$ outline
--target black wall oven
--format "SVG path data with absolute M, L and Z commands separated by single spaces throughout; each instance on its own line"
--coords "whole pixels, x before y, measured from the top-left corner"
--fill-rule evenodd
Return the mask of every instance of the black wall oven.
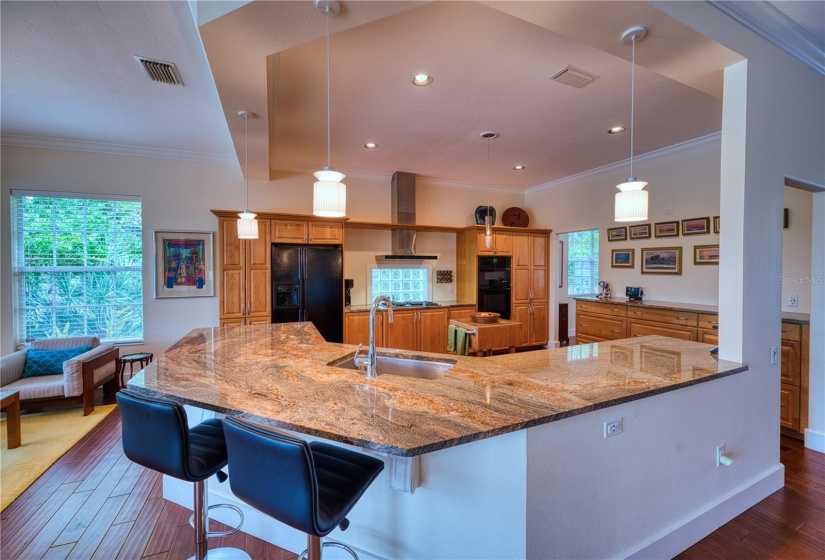
M 493 312 L 499 313 L 502 319 L 510 319 L 511 313 L 511 257 L 478 257 L 478 311 Z

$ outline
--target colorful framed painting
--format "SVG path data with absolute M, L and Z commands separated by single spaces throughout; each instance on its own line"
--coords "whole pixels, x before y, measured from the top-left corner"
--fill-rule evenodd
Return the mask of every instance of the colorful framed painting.
M 611 268 L 634 268 L 635 260 L 635 249 L 613 249 L 612 251 Z
M 623 227 L 609 228 L 607 230 L 607 234 L 608 242 L 623 241 L 627 240 L 627 226 L 621 226 Z
M 664 222 L 656 223 L 654 227 L 654 235 L 656 238 L 665 237 L 679 237 L 679 231 L 680 226 L 679 221 L 672 221 L 670 222 Z
M 641 272 L 644 274 L 664 274 L 681 275 L 682 271 L 682 247 L 658 247 L 656 248 L 645 248 L 641 249 Z
M 651 237 L 651 224 L 645 224 L 629 226 L 629 236 L 631 240 L 636 239 L 646 239 Z
M 694 265 L 719 265 L 719 244 L 713 245 L 698 245 L 694 246 Z
M 718 234 L 720 233 L 720 216 L 714 216 L 713 219 L 713 233 Z
M 154 230 L 155 298 L 202 297 L 214 297 L 213 260 L 213 232 Z
M 705 217 L 703 218 L 698 218 L 681 221 L 682 228 L 680 233 L 684 236 L 689 235 L 710 234 L 710 218 Z

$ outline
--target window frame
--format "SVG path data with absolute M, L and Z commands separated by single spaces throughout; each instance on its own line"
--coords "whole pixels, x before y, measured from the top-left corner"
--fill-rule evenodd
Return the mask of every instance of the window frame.
M 567 268 L 565 272 L 567 276 L 567 297 L 595 296 L 598 292 L 600 248 L 601 237 L 599 228 L 583 230 L 567 233 L 568 247 L 567 253 L 568 257 Z M 572 293 L 571 288 L 574 284 L 570 278 L 586 278 L 582 275 L 571 276 L 570 272 L 574 264 L 580 262 L 590 262 L 592 274 L 588 277 L 592 280 L 592 292 Z M 572 248 L 571 235 L 590 233 L 590 256 L 587 258 L 574 258 Z

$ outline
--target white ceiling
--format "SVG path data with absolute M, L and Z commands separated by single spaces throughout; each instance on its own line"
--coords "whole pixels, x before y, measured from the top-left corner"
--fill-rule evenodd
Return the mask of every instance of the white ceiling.
M 622 30 L 639 23 L 650 26 L 650 35 L 637 47 L 637 155 L 719 130 L 721 69 L 739 57 L 642 2 L 347 2 L 333 22 L 333 165 L 345 172 L 386 174 L 402 169 L 441 179 L 487 184 L 485 143 L 477 134 L 489 128 L 502 133 L 491 145 L 491 184 L 507 188 L 526 188 L 628 157 L 630 135 L 607 136 L 605 127 L 629 120 L 630 48 L 619 40 Z M 311 171 L 325 165 L 324 20 L 308 0 L 297 1 L 209 3 L 198 30 L 186 2 L 1 2 L 2 14 L 2 109 L 0 127 L 6 144 L 10 137 L 36 137 L 154 149 L 172 156 L 231 161 L 243 146 L 243 123 L 235 113 L 248 109 L 263 117 L 250 123 L 250 164 L 253 177 L 264 178 L 285 171 Z M 186 87 L 155 84 L 144 77 L 133 55 L 176 62 Z M 580 91 L 548 80 L 548 76 L 568 63 L 593 72 L 601 77 Z M 422 90 L 409 84 L 410 75 L 421 69 L 435 74 L 435 84 Z M 372 153 L 360 147 L 368 139 L 382 146 Z M 509 169 L 517 162 L 529 166 L 523 173 Z

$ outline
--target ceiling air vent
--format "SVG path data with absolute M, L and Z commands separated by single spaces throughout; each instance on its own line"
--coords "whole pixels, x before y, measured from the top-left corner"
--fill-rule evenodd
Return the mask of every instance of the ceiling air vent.
M 582 88 L 595 80 L 599 77 L 572 66 L 567 66 L 552 76 L 550 79 L 577 88 Z
M 144 73 L 148 78 L 155 82 L 171 85 L 184 85 L 177 68 L 174 63 L 161 61 L 138 56 L 135 56 L 136 61 L 138 62 Z

